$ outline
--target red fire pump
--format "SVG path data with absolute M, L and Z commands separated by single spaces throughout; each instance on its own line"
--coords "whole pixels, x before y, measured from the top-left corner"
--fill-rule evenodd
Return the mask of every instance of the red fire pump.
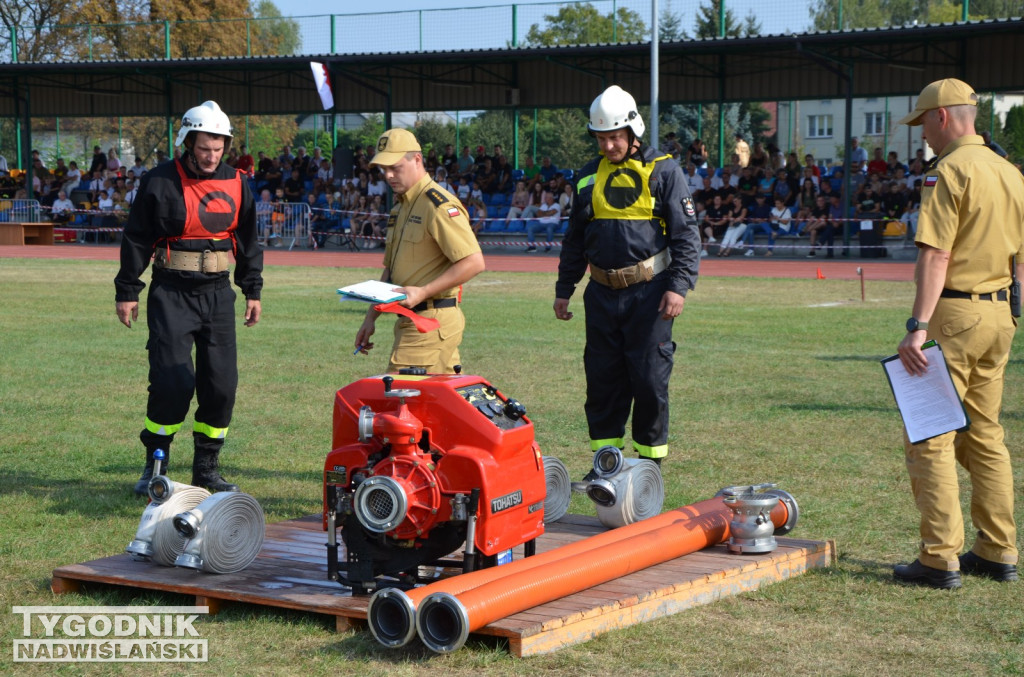
M 527 556 L 535 552 L 535 540 L 544 530 L 545 477 L 541 453 L 535 441 L 533 427 L 519 401 L 507 398 L 480 376 L 400 373 L 396 376 L 370 377 L 355 382 L 337 391 L 333 417 L 333 442 L 324 467 L 324 527 L 328 533 L 328 577 L 361 593 L 377 588 L 380 575 L 394 578 L 389 584 L 413 586 L 419 565 L 437 563 L 466 543 L 463 571 L 492 566 L 511 558 L 511 548 L 523 544 Z M 338 561 L 337 527 L 345 544 L 346 562 Z

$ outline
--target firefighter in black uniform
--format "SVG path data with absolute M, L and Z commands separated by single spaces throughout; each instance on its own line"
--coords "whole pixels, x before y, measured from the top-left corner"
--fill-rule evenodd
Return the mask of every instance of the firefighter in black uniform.
M 149 394 L 145 424 L 140 436 L 146 451 L 145 469 L 134 491 L 145 494 L 153 472 L 153 453 L 157 448 L 169 453 L 170 444 L 186 418 L 193 394 L 198 397 L 193 426 L 194 449 L 192 484 L 214 491 L 237 491 L 239 487 L 224 480 L 218 472 L 218 457 L 230 424 L 238 379 L 234 304 L 236 297 L 227 274 L 230 254 L 236 261 L 234 280 L 246 297 L 245 326 L 253 326 L 260 320 L 263 255 L 258 243 L 254 199 L 243 175 L 221 161 L 231 145 L 232 133 L 229 120 L 214 101 L 208 101 L 185 112 L 176 143 L 186 147 L 181 159 L 158 166 L 143 177 L 123 234 L 120 271 L 115 279 L 117 318 L 129 328 L 138 317 L 138 298 L 145 284 L 139 279 L 151 260 L 154 268 L 147 303 L 149 371 Z M 193 365 L 192 348 L 197 355 Z
M 681 313 L 687 292 L 694 287 L 698 273 L 700 242 L 694 205 L 681 170 L 673 160 L 641 142 L 645 127 L 632 95 L 613 85 L 593 101 L 587 130 L 596 137 L 601 155 L 581 170 L 568 230 L 564 237 L 555 292 L 554 312 L 557 319 L 570 320 L 569 299 L 589 266 L 591 279 L 585 290 L 586 340 L 584 363 L 587 380 L 586 411 L 592 452 L 610 444 L 623 450 L 626 423 L 632 410 L 632 443 L 639 456 L 659 463 L 666 456 L 669 418 L 668 387 L 675 347 L 672 337 L 673 319 Z

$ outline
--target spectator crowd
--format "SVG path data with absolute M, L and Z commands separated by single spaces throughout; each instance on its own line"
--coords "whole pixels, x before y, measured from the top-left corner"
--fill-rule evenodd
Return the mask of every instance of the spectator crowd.
M 684 145 L 669 131 L 660 148 L 680 163 L 695 203 L 703 244 L 702 256 L 754 255 L 759 248 L 770 257 L 780 237 L 809 237 L 809 258 L 824 248 L 826 257 L 832 257 L 834 241 L 847 222 L 864 243 L 880 241 L 881 232 L 914 234 L 925 162 L 923 149 L 906 161 L 878 146 L 869 155 L 856 138 L 851 139 L 849 212 L 842 214 L 845 183 L 842 167 L 822 168 L 811 155 L 784 154 L 776 146 L 755 141 L 752 145 L 737 134 L 728 164 L 714 168 L 701 138 Z M 244 143 L 230 149 L 224 162 L 247 174 L 255 196 L 261 239 L 267 246 L 279 246 L 294 205 L 308 206 L 313 246 L 322 248 L 333 234 L 349 233 L 362 248 L 383 247 L 387 219 L 387 187 L 380 169 L 371 166 L 373 147 L 354 147 L 349 167 L 347 152 L 326 156 L 320 148 L 282 146 L 280 152 L 251 155 Z M 424 154 L 424 166 L 434 180 L 460 200 L 476 233 L 526 232 L 528 252 L 551 248 L 556 235 L 564 232 L 575 193 L 572 170 L 559 169 L 549 156 L 542 157 L 539 166 L 529 156 L 518 170 L 498 143 L 492 147 L 464 145 L 458 153 L 450 143 L 440 153 L 434 148 Z M 37 152 L 33 152 L 33 193 L 55 222 L 66 223 L 84 210 L 89 225 L 115 227 L 124 220 L 147 168 L 139 156 L 130 165 L 121 162 L 115 149 L 95 146 L 88 168 L 58 157 L 53 168 L 45 166 Z M 171 157 L 158 150 L 155 163 L 171 162 Z M 754 247 L 756 238 L 768 243 Z M 25 197 L 24 187 L 14 197 Z
M 86 225 L 107 230 L 116 230 L 124 221 L 137 193 L 139 179 L 147 171 L 140 158 L 135 158 L 131 166 L 122 163 L 115 148 L 111 148 L 104 152 L 100 146 L 95 146 L 88 167 L 73 160 L 68 162 L 62 157 L 56 158 L 52 168 L 45 164 L 38 151 L 32 151 L 32 167 L 31 176 L 33 197 L 54 222 L 63 224 L 71 221 L 80 213 Z M 9 181 L 17 181 L 12 197 L 17 201 L 28 197 L 27 182 L 19 178 L 29 173 L 8 168 L 4 159 L 0 173 Z M 98 237 L 110 239 L 109 235 L 105 234 Z
M 679 159 L 694 199 L 702 235 L 702 257 L 709 256 L 717 243 L 717 256 L 728 256 L 738 251 L 749 257 L 755 255 L 754 240 L 759 235 L 766 236 L 765 256 L 772 256 L 777 238 L 808 236 L 810 243 L 808 257 L 815 257 L 819 248 L 825 247 L 827 257 L 833 257 L 834 238 L 848 222 L 863 245 L 880 249 L 882 232 L 913 234 L 920 204 L 922 178 L 926 165 L 923 149 L 904 163 L 896 152 L 875 148 L 869 161 L 857 138 L 851 139 L 849 212 L 843 213 L 845 183 L 843 168 L 822 168 L 809 153 L 801 162 L 796 152 L 783 153 L 774 145 L 755 142 L 752 148 L 738 135 L 728 164 L 716 169 L 707 162 L 706 150 L 699 138 L 684 149 L 670 132 L 661 149 Z
M 238 158 L 243 167 L 251 168 L 252 185 L 258 197 L 257 207 L 262 240 L 271 246 L 282 243 L 282 228 L 277 224 L 287 222 L 288 210 L 279 205 L 304 204 L 310 207 L 314 246 L 322 247 L 332 235 L 348 230 L 361 246 L 369 248 L 383 246 L 387 216 L 387 187 L 381 169 L 371 166 L 374 148 L 353 148 L 351 167 L 347 165 L 344 152 L 327 159 L 317 147 L 310 156 L 304 147 L 284 146 L 278 155 L 259 152 L 255 161 L 245 153 Z M 477 146 L 474 153 L 467 144 L 458 154 L 450 143 L 439 153 L 433 148 L 424 153 L 424 167 L 435 181 L 460 200 L 476 233 L 508 230 L 518 220 L 533 240 L 534 229 L 545 230 L 548 250 L 556 230 L 564 230 L 564 219 L 554 217 L 544 201 L 555 204 L 560 216 L 565 214 L 574 194 L 570 172 L 559 170 L 549 157 L 543 157 L 539 166 L 528 159 L 523 168 L 515 169 L 500 144 L 495 144 L 490 155 L 484 145 Z

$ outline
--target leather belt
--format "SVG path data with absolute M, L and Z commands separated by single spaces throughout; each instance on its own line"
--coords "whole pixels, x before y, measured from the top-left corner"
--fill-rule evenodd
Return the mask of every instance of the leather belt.
M 229 252 L 205 250 L 201 252 L 170 250 L 169 255 L 165 248 L 157 248 L 153 267 L 164 269 L 208 273 L 217 273 L 227 271 L 230 261 Z
M 615 289 L 623 289 L 637 283 L 650 281 L 655 276 L 665 270 L 670 262 L 670 257 L 667 247 L 651 257 L 632 266 L 616 269 L 601 269 L 590 264 L 590 271 L 591 279 L 605 286 Z
M 422 302 L 411 309 L 415 312 L 420 312 L 432 308 L 437 309 L 442 308 L 455 307 L 457 304 L 457 297 L 445 297 L 447 298 L 434 299 Z
M 978 300 L 987 301 L 996 300 L 1005 302 L 1008 298 L 1007 290 L 1003 289 L 996 292 L 989 293 L 975 294 L 948 289 L 943 289 L 940 296 L 944 298 L 967 299 L 972 299 L 976 297 Z

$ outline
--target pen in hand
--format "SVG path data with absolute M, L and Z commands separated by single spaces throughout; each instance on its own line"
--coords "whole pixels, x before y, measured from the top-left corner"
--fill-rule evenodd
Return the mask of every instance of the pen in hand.
M 354 355 L 358 355 L 363 349 L 363 345 L 361 344 L 356 347 L 356 348 L 353 354 Z

